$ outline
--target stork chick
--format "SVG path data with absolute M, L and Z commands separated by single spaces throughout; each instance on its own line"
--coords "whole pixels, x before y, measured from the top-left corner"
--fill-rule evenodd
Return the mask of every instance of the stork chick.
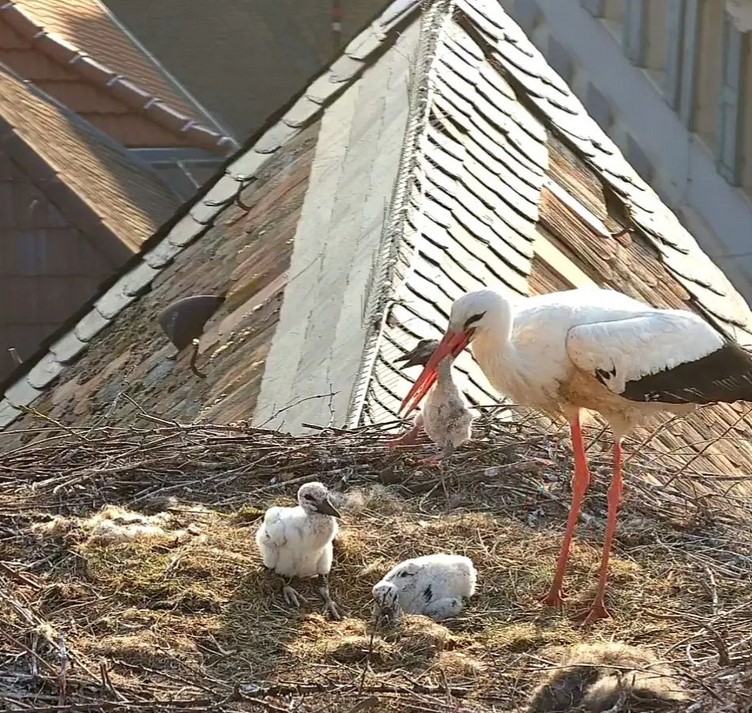
M 336 620 L 341 618 L 336 605 L 330 595 L 327 577 L 331 569 L 333 557 L 333 542 L 338 532 L 338 524 L 335 518 L 339 518 L 340 514 L 331 502 L 329 491 L 321 482 L 311 482 L 301 486 L 298 491 L 298 507 L 272 507 L 268 509 L 256 535 L 256 542 L 265 566 L 284 578 L 283 593 L 285 601 L 292 606 L 299 607 L 305 599 L 291 585 L 292 578 L 318 577 L 319 583 L 318 590 L 325 603 L 325 608 Z
M 414 420 L 413 428 L 399 438 L 390 442 L 390 447 L 413 444 L 422 428 L 434 442 L 442 449 L 440 455 L 425 461 L 426 465 L 438 465 L 445 459 L 450 457 L 456 448 L 471 438 L 471 429 L 473 418 L 467 407 L 464 399 L 452 378 L 452 364 L 455 358 L 450 354 L 438 364 L 436 382 L 427 397 L 421 410 Z M 414 349 L 396 360 L 405 362 L 403 368 L 414 366 L 425 366 L 439 345 L 438 340 L 420 340 Z
M 404 560 L 390 570 L 373 588 L 374 613 L 391 621 L 398 621 L 403 613 L 425 615 L 437 622 L 458 615 L 466 602 L 475 592 L 477 573 L 471 560 L 464 556 L 440 553 Z

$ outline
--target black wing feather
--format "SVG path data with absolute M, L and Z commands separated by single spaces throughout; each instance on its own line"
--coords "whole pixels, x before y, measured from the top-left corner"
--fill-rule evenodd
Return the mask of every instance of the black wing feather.
M 736 343 L 729 340 L 721 348 L 702 358 L 631 381 L 627 381 L 622 396 L 633 401 L 679 404 L 702 404 L 718 402 L 752 401 L 752 354 Z

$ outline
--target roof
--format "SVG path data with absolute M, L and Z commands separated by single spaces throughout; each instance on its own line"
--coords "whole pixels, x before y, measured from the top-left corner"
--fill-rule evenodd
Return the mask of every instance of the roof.
M 374 22 L 331 72 L 327 71 L 291 104 L 280 120 L 271 124 L 228 164 L 226 174 L 182 216 L 145 244 L 143 258 L 132 261 L 127 271 L 62 328 L 36 360 L 29 361 L 29 371 L 7 389 L 11 399 L 0 403 L 0 425 L 24 428 L 25 420 L 15 406 L 29 405 L 64 419 L 88 418 L 108 411 L 112 395 L 124 390 L 143 408 L 154 410 L 169 402 L 177 419 L 245 417 L 252 413 L 286 285 L 307 282 L 309 271 L 290 262 L 312 169 L 351 181 L 388 142 L 392 149 L 383 152 L 380 174 L 374 176 L 372 210 L 367 214 L 350 200 L 327 208 L 342 216 L 354 208 L 361 214 L 358 223 L 373 223 L 372 238 L 377 245 L 399 159 L 402 133 L 407 110 L 410 45 L 417 39 L 417 25 L 408 38 L 399 36 L 406 23 L 402 12 L 393 12 Z M 189 371 L 190 353 L 176 353 L 158 324 L 159 314 L 174 300 L 197 293 L 226 295 L 221 311 L 206 325 L 197 365 L 207 378 L 200 380 Z M 139 411 L 124 397 L 117 405 L 118 418 L 135 418 Z M 386 101 L 382 98 L 390 85 L 401 89 Z M 374 129 L 383 137 L 381 143 L 371 144 Z M 387 61 L 373 72 L 382 53 Z M 357 357 L 351 366 L 353 379 L 358 366 Z M 361 300 L 354 301 L 356 312 L 361 314 Z
M 58 422 L 83 425 L 96 412 L 101 418 L 134 419 L 141 408 L 159 418 L 230 420 L 252 417 L 254 424 L 304 430 L 306 422 L 348 424 L 392 421 L 411 381 L 394 363 L 420 337 L 437 337 L 445 326 L 451 302 L 465 291 L 489 284 L 519 295 L 594 283 L 619 289 L 656 305 L 692 308 L 741 343 L 752 343 L 752 317 L 746 303 L 651 188 L 637 174 L 503 9 L 494 0 L 440 0 L 426 4 L 418 22 L 417 1 L 394 2 L 290 108 L 228 166 L 228 173 L 168 231 L 156 237 L 145 256 L 99 298 L 93 310 L 74 323 L 27 374 L 17 374 L 0 407 L 0 425 L 24 431 L 33 421 L 19 410 L 29 405 Z M 708 408 L 659 432 L 655 441 L 674 457 L 698 458 L 707 471 L 752 469 L 749 422 L 739 406 Z M 153 355 L 160 347 L 155 315 L 175 298 L 227 290 L 243 296 L 222 306 L 205 328 L 199 362 L 207 378 L 194 377 L 187 369 L 189 354 L 182 354 L 176 363 Z M 253 216 L 266 190 L 296 196 L 293 208 L 265 214 L 264 227 L 233 238 L 234 222 L 246 220 L 240 207 L 231 205 L 242 176 L 251 182 L 241 197 Z M 470 399 L 483 405 L 497 399 L 468 352 L 458 359 L 458 381 Z M 278 246 L 277 229 L 292 242 L 289 267 L 265 240 Z M 257 266 L 258 280 L 242 276 L 236 261 L 245 252 Z M 296 171 L 310 170 L 299 193 L 283 187 Z M 273 250 L 267 263 L 255 254 L 256 249 Z M 239 387 L 252 371 L 253 388 Z M 226 254 L 220 235 L 230 234 Z
M 2 147 L 42 190 L 53 198 L 59 209 L 88 239 L 97 243 L 97 248 L 111 254 L 113 265 L 119 265 L 175 211 L 177 199 L 150 170 L 133 159 L 125 150 L 40 92 L 0 66 L 0 139 Z
M 222 132 L 208 114 L 133 41 L 98 0 L 71 0 L 63 3 L 52 0 L 20 0 L 0 5 L 0 61 L 125 146 L 130 147 L 158 147 L 191 146 L 225 156 L 234 146 L 234 140 Z
M 208 108 L 227 125 L 236 137 L 245 137 L 264 123 L 289 97 L 298 92 L 340 52 L 343 45 L 389 4 L 389 0 L 348 0 L 334 3 L 328 0 L 212 0 L 210 12 L 207 3 L 182 0 L 103 0 L 112 11 L 164 66 Z M 334 32 L 335 12 L 341 32 Z

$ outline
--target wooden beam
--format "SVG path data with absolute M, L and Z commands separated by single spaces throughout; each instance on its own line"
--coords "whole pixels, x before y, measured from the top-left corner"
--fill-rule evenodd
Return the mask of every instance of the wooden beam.
M 694 121 L 694 111 L 697 71 L 699 47 L 700 15 L 700 0 L 686 0 L 684 10 L 682 58 L 681 60 L 682 70 L 679 105 L 679 114 L 682 121 L 687 128 L 692 132 Z
M 602 17 L 605 11 L 605 0 L 580 0 L 581 6 L 592 15 L 595 17 Z
M 664 91 L 665 96 L 670 106 L 675 110 L 679 110 L 681 91 L 684 15 L 685 9 L 685 0 L 667 0 L 667 52 Z

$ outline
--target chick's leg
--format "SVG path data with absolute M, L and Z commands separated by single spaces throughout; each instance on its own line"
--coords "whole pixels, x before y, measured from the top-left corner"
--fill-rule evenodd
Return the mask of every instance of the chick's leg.
M 422 428 L 423 420 L 422 415 L 418 414 L 415 418 L 413 428 L 396 438 L 388 441 L 387 445 L 390 450 L 398 447 L 413 445 L 415 444 Z
M 318 590 L 325 604 L 325 612 L 327 612 L 331 615 L 333 619 L 338 620 L 342 618 L 337 606 L 330 595 L 328 580 L 326 575 L 319 575 L 318 580 L 319 585 Z
M 291 584 L 291 579 L 287 578 L 283 580 L 283 598 L 288 605 L 298 608 L 302 606 L 302 603 L 306 601 L 306 598 L 294 589 Z
M 420 461 L 421 464 L 427 466 L 441 466 L 444 460 L 448 459 L 454 453 L 455 447 L 452 443 L 448 443 L 439 455 L 429 457 Z

